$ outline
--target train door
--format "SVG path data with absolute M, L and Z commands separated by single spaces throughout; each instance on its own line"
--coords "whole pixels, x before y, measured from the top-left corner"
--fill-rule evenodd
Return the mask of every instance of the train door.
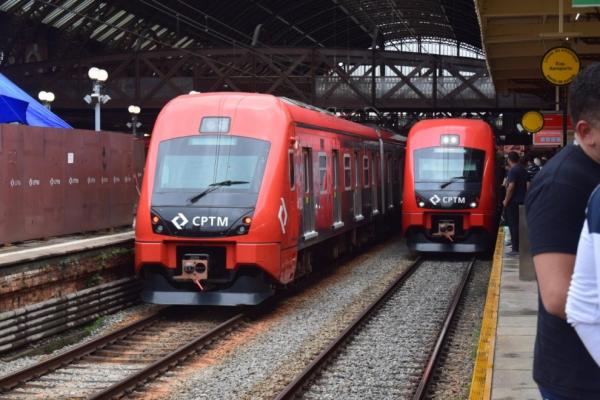
M 332 150 L 333 179 L 333 183 L 332 187 L 333 191 L 333 227 L 336 228 L 343 226 L 341 210 L 341 203 L 342 197 L 339 191 L 339 150 Z
M 393 182 L 393 176 L 392 157 L 388 154 L 386 161 L 387 188 L 388 197 L 387 208 L 390 209 L 394 207 L 394 203 Z
M 378 171 L 377 171 L 379 163 L 379 157 L 373 153 L 372 156 L 372 174 L 371 172 L 372 183 L 371 187 L 372 205 L 373 209 L 372 214 L 375 215 L 379 214 L 378 193 Z
M 303 148 L 302 151 L 304 185 L 303 189 L 304 193 L 303 216 L 303 225 L 304 239 L 307 240 L 316 236 L 315 227 L 315 215 L 314 198 L 313 177 L 312 156 L 312 152 L 310 148 Z
M 354 170 L 355 174 L 354 189 L 354 219 L 358 221 L 363 219 L 362 210 L 362 189 L 360 184 L 361 166 L 361 162 L 359 152 L 354 152 Z

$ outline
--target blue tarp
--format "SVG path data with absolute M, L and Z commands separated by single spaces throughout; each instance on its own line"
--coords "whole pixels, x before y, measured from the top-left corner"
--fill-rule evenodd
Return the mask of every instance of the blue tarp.
M 71 126 L 37 101 L 16 85 L 0 72 L 0 95 L 12 105 L 21 104 L 21 108 L 23 103 L 18 103 L 19 100 L 27 103 L 26 114 L 26 124 L 32 126 L 66 128 L 72 128 Z M 0 100 L 0 115 L 8 113 L 5 109 L 7 103 Z
M 8 123 L 17 122 L 23 124 L 27 124 L 26 114 L 28 106 L 28 102 L 11 97 L 0 95 L 0 123 Z

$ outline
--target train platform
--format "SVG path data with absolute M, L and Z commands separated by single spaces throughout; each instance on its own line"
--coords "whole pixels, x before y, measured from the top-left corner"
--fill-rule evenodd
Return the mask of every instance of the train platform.
M 538 292 L 536 281 L 524 281 L 519 279 L 519 257 L 506 255 L 505 234 L 501 231 L 497 241 L 492 270 L 490 278 L 475 367 L 471 386 L 470 399 L 518 400 L 539 399 L 540 395 L 536 383 L 532 380 L 533 353 L 537 322 Z
M 85 251 L 100 249 L 105 247 L 132 242 L 134 237 L 134 232 L 129 228 L 125 228 L 108 234 L 104 232 L 63 236 L 46 240 L 33 240 L 14 245 L 1 247 L 0 250 L 0 268 L 11 266 L 17 264 L 33 262 L 49 258 L 65 256 Z

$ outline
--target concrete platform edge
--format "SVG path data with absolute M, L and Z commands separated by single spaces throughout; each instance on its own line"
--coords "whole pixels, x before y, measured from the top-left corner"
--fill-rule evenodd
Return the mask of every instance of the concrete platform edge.
M 503 260 L 504 238 L 504 232 L 501 228 L 498 233 L 494 252 L 492 269 L 489 280 L 487 293 L 482 322 L 480 330 L 480 338 L 472 378 L 469 396 L 469 400 L 490 400 L 493 374 L 494 356 L 498 313 L 500 290 L 500 284 Z

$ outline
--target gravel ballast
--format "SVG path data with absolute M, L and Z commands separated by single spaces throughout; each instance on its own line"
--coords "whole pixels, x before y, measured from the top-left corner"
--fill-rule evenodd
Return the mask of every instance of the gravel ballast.
M 168 380 L 160 387 L 147 388 L 146 394 L 157 392 L 163 396 L 164 385 L 169 385 L 170 399 L 271 399 L 280 391 L 338 334 L 412 262 L 406 258 L 406 249 L 400 240 L 395 239 L 375 248 L 337 269 L 335 273 L 294 296 L 281 302 L 274 312 L 250 325 L 245 333 L 236 332 L 230 342 L 217 348 L 178 370 L 177 379 Z
M 478 260 L 474 266 L 461 303 L 457 311 L 457 315 L 450 328 L 448 336 L 441 353 L 441 361 L 436 365 L 434 382 L 428 391 L 427 398 L 443 400 L 452 399 L 468 399 L 473 369 L 479 339 L 479 335 L 487 292 L 492 263 L 488 260 Z
M 146 304 L 141 304 L 111 315 L 105 316 L 99 319 L 99 323 L 88 334 L 83 332 L 86 329 L 76 329 L 41 341 L 30 347 L 30 350 L 34 350 L 39 349 L 40 353 L 43 348 L 57 343 L 71 335 L 75 332 L 81 332 L 82 339 L 65 346 L 61 346 L 57 349 L 46 354 L 42 354 L 20 357 L 12 359 L 13 355 L 9 354 L 3 355 L 0 359 L 0 377 L 7 375 L 53 356 L 81 343 L 112 331 L 125 324 L 133 322 L 145 316 L 158 311 L 163 307 L 159 306 Z
M 312 382 L 303 396 L 307 399 L 411 399 L 440 330 L 448 307 L 460 282 L 468 262 L 425 261 L 409 279 L 343 348 L 335 359 L 329 363 L 316 380 Z

